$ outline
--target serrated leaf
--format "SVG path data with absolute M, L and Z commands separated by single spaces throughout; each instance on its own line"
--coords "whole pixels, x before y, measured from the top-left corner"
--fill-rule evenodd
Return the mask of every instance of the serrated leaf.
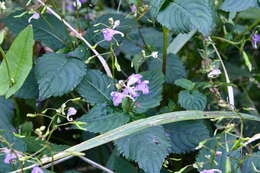
M 39 85 L 39 96 L 41 99 L 45 99 L 50 97 L 53 96 L 61 96 L 71 91 L 80 83 L 84 76 L 86 71 L 84 63 L 81 60 L 73 58 L 67 58 L 66 55 L 62 54 L 53 53 L 49 53 L 44 55 L 37 60 L 35 70 L 35 74 L 37 81 Z
M 106 165 L 106 167 L 113 171 L 117 173 L 139 173 L 137 168 L 133 166 L 130 162 L 125 159 L 121 157 L 120 156 L 120 155 L 117 150 L 114 149 L 114 150 L 109 159 Z M 105 173 L 104 171 L 103 173 Z
M 206 106 L 207 102 L 207 100 L 206 96 L 202 94 L 198 91 L 197 90 L 189 92 L 190 91 L 184 90 L 186 91 L 181 91 L 178 95 L 178 102 L 181 106 L 187 110 L 204 110 Z
M 221 6 L 220 8 L 225 11 L 230 12 L 237 12 L 245 10 L 251 7 L 259 7 L 258 0 L 225 0 Z
M 65 47 L 65 46 L 70 39 L 67 31 L 64 24 L 54 16 L 50 14 L 43 14 L 40 19 L 36 20 L 32 20 L 31 23 L 33 27 L 34 35 L 35 40 L 37 40 L 41 41 L 44 45 L 49 47 L 55 50 Z M 18 33 L 26 27 L 28 23 L 28 20 L 31 15 L 27 14 L 21 17 L 14 17 L 22 13 L 24 11 L 16 11 L 4 19 L 3 21 L 10 30 L 16 34 Z
M 89 70 L 84 77 L 84 78 L 77 89 L 80 95 L 83 97 L 92 104 L 111 103 L 112 101 L 111 92 L 114 91 L 115 91 L 115 86 L 114 88 L 113 80 L 107 76 L 103 74 L 99 71 L 95 70 Z
M 175 2 L 171 2 L 164 10 L 160 12 L 157 18 L 158 22 L 170 29 L 175 31 L 176 32 L 188 32 L 197 29 L 204 35 L 209 35 L 213 28 L 215 24 L 214 23 L 214 11 L 212 6 L 212 2 L 209 1 L 211 0 L 176 0 Z
M 236 150 L 232 151 L 231 148 L 234 143 L 236 139 L 235 137 L 230 135 L 231 134 L 222 134 L 210 139 L 206 142 L 201 150 L 200 150 L 198 156 L 197 154 L 196 162 L 198 166 L 198 171 L 213 169 L 218 169 L 222 171 L 223 173 L 228 171 L 226 170 L 227 163 L 229 159 L 230 163 L 232 173 L 234 172 L 238 172 L 239 170 L 239 162 L 241 158 L 240 150 Z
M 181 154 L 182 153 L 186 153 L 195 150 L 199 143 L 204 140 L 210 137 L 210 133 L 208 127 L 205 122 L 206 121 L 201 120 L 197 120 L 195 121 L 188 121 L 173 123 L 165 125 L 165 130 L 171 139 L 172 145 L 171 149 L 173 153 Z
M 146 71 L 148 72 L 139 73 L 143 76 L 142 80 L 148 80 L 149 82 L 148 87 L 149 85 L 149 94 L 147 95 L 140 95 L 136 100 L 136 107 L 135 111 L 139 113 L 141 113 L 145 112 L 151 108 L 153 108 L 159 105 L 162 99 L 162 93 L 164 78 L 163 73 L 160 71 Z
M 150 0 L 150 2 L 151 8 L 150 8 L 152 16 L 155 17 L 158 15 L 160 9 L 165 1 L 166 0 Z
M 9 97 L 15 93 L 21 88 L 29 73 L 32 67 L 33 45 L 34 44 L 32 27 L 28 26 L 17 36 L 8 51 L 5 56 L 6 60 L 6 62 L 4 59 L 0 66 L 0 95 L 4 95 L 8 98 Z
M 179 79 L 174 82 L 175 84 L 176 85 L 183 88 L 187 90 L 193 90 L 195 84 L 191 81 L 183 78 L 181 79 Z
M 128 122 L 130 117 L 126 114 L 122 112 L 115 112 L 109 107 L 105 104 L 99 104 L 94 107 L 87 113 L 82 116 L 79 120 L 79 121 L 84 122 L 87 124 L 82 126 L 84 128 L 88 131 L 96 133 L 103 133 L 107 131 L 111 130 L 120 126 Z
M 245 160 L 242 166 L 242 172 L 245 173 L 254 173 L 258 172 L 255 170 L 260 170 L 260 151 L 259 151 L 257 152 L 256 152 L 249 156 L 248 154 L 247 157 L 249 157 Z
M 167 57 L 166 78 L 166 82 L 172 84 L 173 84 L 175 80 L 183 78 L 186 78 L 187 74 L 185 68 L 183 64 L 178 56 L 173 54 L 169 54 Z M 158 58 L 156 59 L 155 60 L 154 58 L 147 62 L 149 71 L 150 70 L 162 70 L 162 60 Z
M 163 127 L 159 126 L 155 127 L 152 127 L 139 132 L 134 134 L 120 139 L 114 142 L 117 148 L 125 157 L 129 159 L 137 162 L 140 168 L 142 168 L 145 172 L 150 173 L 159 173 L 165 158 L 169 153 L 170 141 L 169 137 L 166 136 Z

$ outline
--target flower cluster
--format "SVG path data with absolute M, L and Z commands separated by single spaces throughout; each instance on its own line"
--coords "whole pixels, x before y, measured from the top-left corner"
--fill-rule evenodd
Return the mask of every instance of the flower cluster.
M 110 17 L 109 22 L 112 26 L 111 28 L 109 27 L 102 29 L 101 33 L 102 31 L 104 38 L 104 40 L 109 42 L 112 41 L 112 40 L 114 36 L 115 35 L 119 34 L 120 35 L 123 37 L 124 37 L 124 34 L 121 32 L 114 29 L 120 25 L 120 21 L 118 20 L 114 21 L 112 17 L 111 19 Z
M 141 93 L 145 95 L 149 94 L 149 86 L 148 88 L 149 81 L 147 80 L 141 81 L 143 80 L 141 80 L 143 76 L 139 74 L 132 74 L 132 75 L 128 77 L 127 81 L 119 81 L 119 87 L 117 88 L 121 89 L 121 92 L 119 92 L 115 91 L 111 93 L 112 98 L 114 106 L 118 106 L 121 102 L 122 104 L 123 99 L 127 97 L 134 101 L 140 94 Z

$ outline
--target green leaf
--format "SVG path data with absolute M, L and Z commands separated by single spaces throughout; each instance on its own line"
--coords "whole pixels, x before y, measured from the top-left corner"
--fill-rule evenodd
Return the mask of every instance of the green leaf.
M 245 160 L 242 166 L 242 172 L 245 173 L 254 173 L 258 172 L 255 170 L 260 170 L 260 151 L 256 152 L 251 155 L 247 155 L 248 158 Z
M 150 0 L 150 2 L 151 8 L 150 8 L 152 16 L 155 17 L 158 15 L 160 9 L 165 1 L 166 0 Z
M 111 92 L 114 91 L 115 91 L 115 86 L 114 88 L 113 80 L 100 72 L 101 71 L 93 70 L 89 70 L 84 77 L 84 78 L 77 89 L 80 95 L 83 97 L 92 104 L 111 103 L 112 101 Z
M 29 73 L 32 67 L 32 63 L 33 47 L 34 43 L 33 38 L 33 33 L 31 25 L 30 25 L 24 29 L 15 39 L 5 56 L 6 60 L 6 62 L 4 59 L 0 66 L 0 95 L 4 95 L 8 98 L 9 97 L 15 93 L 21 88 Z
M 204 35 L 209 35 L 213 28 L 215 24 L 214 19 L 214 13 L 215 15 L 213 4 L 210 0 L 176 0 L 175 2 L 171 2 L 164 10 L 160 12 L 157 18 L 158 22 L 170 29 L 175 31 L 176 32 L 188 32 L 197 29 Z
M 169 54 L 167 57 L 166 78 L 166 82 L 172 84 L 173 84 L 175 80 L 183 78 L 186 78 L 187 74 L 187 73 L 183 64 L 178 56 L 173 54 Z M 158 58 L 156 59 L 155 60 L 154 58 L 147 62 L 149 71 L 150 70 L 158 70 L 162 71 L 162 60 Z
M 186 91 L 181 91 L 178 95 L 178 102 L 181 106 L 187 110 L 204 110 L 206 106 L 207 102 L 207 100 L 206 96 L 202 94 L 198 91 L 197 90 L 193 91 L 189 92 L 191 91 L 184 90 Z
M 165 125 L 165 130 L 171 139 L 172 145 L 171 149 L 173 153 L 181 154 L 182 153 L 186 153 L 194 150 L 198 146 L 200 142 L 210 137 L 210 133 L 208 127 L 205 122 L 206 121 L 201 120 L 197 120 L 195 121 L 189 121 L 173 123 Z
M 151 108 L 153 108 L 159 105 L 162 99 L 162 92 L 164 79 L 163 75 L 161 71 L 146 71 L 148 72 L 140 73 L 143 77 L 142 80 L 148 80 L 149 82 L 148 87 L 149 85 L 149 94 L 147 95 L 140 95 L 136 100 L 136 107 L 135 111 L 139 113 L 141 113 L 145 112 Z
M 145 172 L 152 173 L 156 173 L 160 172 L 160 170 L 164 161 L 164 160 L 169 153 L 170 141 L 169 137 L 166 136 L 163 127 L 159 126 L 155 127 L 152 127 L 139 132 L 134 134 L 115 141 L 115 144 L 118 150 L 127 158 L 137 162 L 140 168 L 142 168 Z
M 235 137 L 230 135 L 231 134 L 223 134 L 221 135 L 216 136 L 213 138 L 209 139 L 200 151 L 196 159 L 196 162 L 198 166 L 198 171 L 213 169 L 220 169 L 223 173 L 227 171 L 226 166 L 229 161 L 232 163 L 228 166 L 231 166 L 231 172 L 237 172 L 239 171 L 239 167 L 238 165 L 241 158 L 240 151 L 238 150 L 232 151 L 231 148 L 234 143 L 236 139 Z M 217 155 L 216 152 L 221 153 L 221 155 Z
M 244 19 L 252 19 L 256 20 L 260 19 L 260 8 L 250 8 L 246 10 L 239 13 L 238 16 L 239 18 Z
M 114 150 L 109 159 L 106 165 L 107 168 L 117 173 L 138 173 L 138 169 L 131 164 L 130 162 L 125 159 L 121 157 L 120 156 L 120 155 L 117 150 L 114 149 Z M 103 173 L 105 173 L 104 171 Z
M 50 14 L 43 14 L 40 19 L 36 20 L 32 20 L 31 25 L 32 23 L 34 34 L 34 39 L 37 40 L 41 41 L 43 45 L 47 46 L 55 50 L 65 47 L 70 38 L 64 24 L 54 16 Z M 16 11 L 4 19 L 3 21 L 10 30 L 16 34 L 18 33 L 25 28 L 28 23 L 28 20 L 31 15 L 27 14 L 21 17 L 14 17 L 22 13 L 24 11 Z
M 126 114 L 121 112 L 115 112 L 109 107 L 105 104 L 99 104 L 94 107 L 87 113 L 82 116 L 78 121 L 84 122 L 87 124 L 81 127 L 86 128 L 87 132 L 88 131 L 96 133 L 103 133 L 107 131 L 111 130 L 120 126 L 128 122 L 130 118 L 129 115 Z
M 193 89 L 195 85 L 192 81 L 182 78 L 183 79 L 179 79 L 175 81 L 175 85 L 176 85 L 183 88 L 187 90 L 193 90 Z
M 225 0 L 221 6 L 220 8 L 225 11 L 230 12 L 237 12 L 245 10 L 251 7 L 259 7 L 258 0 Z
M 62 54 L 53 53 L 49 53 L 44 55 L 37 60 L 35 70 L 35 74 L 37 81 L 39 85 L 39 97 L 42 99 L 48 98 L 52 96 L 61 96 L 73 90 L 80 82 L 85 74 L 86 69 L 84 64 L 81 60 L 73 58 L 67 58 L 66 55 Z
M 37 81 L 35 77 L 35 68 L 33 68 L 25 81 L 23 85 L 18 91 L 15 95 L 15 97 L 26 99 L 34 99 L 38 98 L 39 94 L 39 89 Z

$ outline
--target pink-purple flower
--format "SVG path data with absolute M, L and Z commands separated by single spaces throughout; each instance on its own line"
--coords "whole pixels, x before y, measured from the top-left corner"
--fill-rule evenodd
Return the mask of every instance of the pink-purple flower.
M 32 172 L 30 173 L 44 173 L 44 172 L 40 167 L 36 166 L 32 169 Z
M 252 38 L 251 42 L 252 40 L 252 45 L 254 49 L 255 49 L 259 48 L 257 46 L 260 41 L 260 34 L 254 34 L 253 33 Z
M 137 10 L 137 6 L 136 8 L 135 4 L 132 4 L 130 7 L 132 13 L 135 13 Z
M 36 19 L 36 20 L 40 18 L 40 14 L 36 12 L 34 12 L 32 16 L 28 19 L 28 23 L 32 23 L 31 22 L 32 19 Z
M 76 114 L 77 112 L 77 110 L 75 108 L 71 107 L 68 109 L 67 115 L 67 119 L 68 121 L 72 121 L 74 120 L 70 117 Z
M 222 171 L 218 169 L 209 169 L 211 170 L 205 170 L 199 172 L 201 173 L 222 173 Z
M 123 99 L 127 97 L 134 101 L 141 93 L 145 95 L 149 94 L 149 85 L 148 87 L 149 82 L 148 80 L 144 80 L 144 81 L 141 80 L 143 76 L 139 74 L 131 74 L 133 75 L 129 76 L 126 82 L 120 82 L 120 86 L 122 86 L 121 91 L 122 92 L 115 91 L 111 93 L 112 98 L 114 106 L 117 106 L 122 103 Z
M 4 163 L 7 164 L 11 164 L 12 162 L 20 157 L 22 157 L 22 154 L 20 153 L 7 148 L 3 148 L 1 151 L 5 153 Z
M 121 32 L 110 28 L 104 28 L 106 29 L 102 29 L 103 37 L 104 35 L 104 40 L 109 42 L 112 41 L 112 40 L 114 36 L 115 35 L 120 34 L 123 38 L 124 36 L 125 35 Z

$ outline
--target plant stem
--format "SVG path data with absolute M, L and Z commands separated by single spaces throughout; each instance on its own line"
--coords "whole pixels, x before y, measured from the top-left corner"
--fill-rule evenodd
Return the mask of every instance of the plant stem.
M 102 65 L 108 76 L 112 78 L 112 74 L 110 69 L 107 63 L 104 58 L 100 55 L 86 39 L 75 29 L 65 20 L 58 14 L 48 6 L 41 0 L 35 0 L 38 2 L 45 7 L 46 7 L 46 9 L 58 19 L 62 22 L 74 33 L 75 33 L 76 37 L 84 42 L 92 51 L 98 58 Z
M 115 76 L 115 58 L 113 48 L 113 44 L 114 43 L 110 42 L 110 51 L 112 52 L 111 55 L 111 59 L 112 63 L 111 61 L 112 65 L 111 63 L 112 67 L 112 74 L 114 78 Z
M 163 29 L 163 39 L 164 43 L 163 48 L 163 59 L 162 70 L 164 74 L 166 74 L 167 56 L 167 51 L 169 44 L 169 30 L 165 27 L 161 28 Z

